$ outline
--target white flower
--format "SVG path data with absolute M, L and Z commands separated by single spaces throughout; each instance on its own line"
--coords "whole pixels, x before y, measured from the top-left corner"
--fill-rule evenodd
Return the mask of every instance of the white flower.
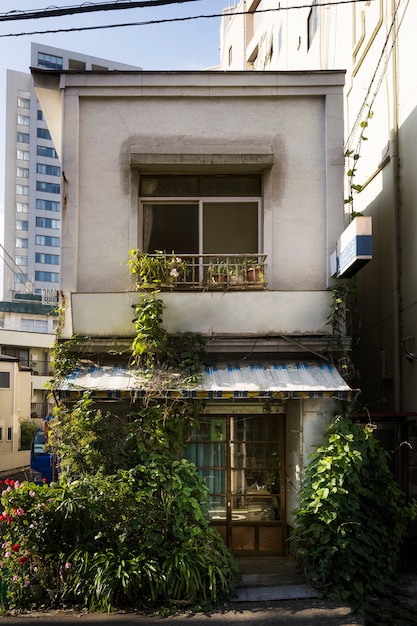
M 170 276 L 173 277 L 177 278 L 179 275 L 178 269 L 174 268 L 170 270 Z

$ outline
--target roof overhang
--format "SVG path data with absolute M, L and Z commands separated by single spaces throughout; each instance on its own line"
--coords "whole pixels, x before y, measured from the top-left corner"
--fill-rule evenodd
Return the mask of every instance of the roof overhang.
M 283 361 L 251 364 L 219 364 L 206 367 L 198 383 L 194 385 L 183 383 L 183 375 L 178 372 L 159 370 L 152 377 L 145 371 L 122 366 L 82 367 L 76 369 L 57 387 L 60 399 L 77 399 L 87 392 L 91 393 L 93 398 L 105 400 L 128 399 L 135 401 L 146 396 L 165 397 L 181 399 L 279 399 L 302 398 L 335 398 L 350 401 L 359 392 L 350 388 L 333 366 L 326 362 Z

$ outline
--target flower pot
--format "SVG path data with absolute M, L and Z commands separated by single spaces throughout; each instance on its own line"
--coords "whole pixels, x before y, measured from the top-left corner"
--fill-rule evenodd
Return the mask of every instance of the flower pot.
M 263 283 L 263 274 L 260 268 L 251 268 L 247 269 L 247 282 L 253 284 L 257 283 L 255 284 Z

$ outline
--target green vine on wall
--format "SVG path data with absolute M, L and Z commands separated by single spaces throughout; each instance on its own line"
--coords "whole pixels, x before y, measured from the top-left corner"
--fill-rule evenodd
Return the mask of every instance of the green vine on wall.
M 401 545 L 406 532 L 408 522 L 417 516 L 417 503 L 404 507 L 403 497 L 388 467 L 388 455 L 374 436 L 372 427 L 358 424 L 348 417 L 337 416 L 326 432 L 325 441 L 311 456 L 300 493 L 300 504 L 296 512 L 296 528 L 291 537 L 296 545 L 296 554 L 309 582 L 326 598 L 346 602 L 364 616 L 366 625 L 396 624 L 405 626 L 417 623 L 417 616 L 406 604 L 401 583 L 397 573 Z
M 362 213 L 354 211 L 354 193 L 360 193 L 363 189 L 363 185 L 354 183 L 354 179 L 356 175 L 357 169 L 356 164 L 360 157 L 360 148 L 362 141 L 367 141 L 368 139 L 364 134 L 369 125 L 369 121 L 373 116 L 373 112 L 368 106 L 368 112 L 364 120 L 361 121 L 359 125 L 362 130 L 361 131 L 358 145 L 356 150 L 351 149 L 345 151 L 345 158 L 348 159 L 353 158 L 353 165 L 348 170 L 346 174 L 348 179 L 348 196 L 344 202 L 350 206 L 350 218 L 352 221 L 355 217 L 363 215 Z
M 162 325 L 162 319 L 164 303 L 158 296 L 159 291 L 155 291 L 150 294 L 141 294 L 137 303 L 133 306 L 135 313 L 134 323 L 136 331 L 136 335 L 131 345 L 133 363 L 139 368 L 145 368 L 156 383 L 156 375 L 158 370 L 158 379 L 161 385 L 172 384 L 174 381 L 172 376 L 173 370 L 181 377 L 176 380 L 176 384 L 194 384 L 198 382 L 206 362 L 205 341 L 201 335 L 194 333 L 180 333 L 173 335 L 168 334 Z M 161 377 L 161 372 L 166 373 L 165 380 Z

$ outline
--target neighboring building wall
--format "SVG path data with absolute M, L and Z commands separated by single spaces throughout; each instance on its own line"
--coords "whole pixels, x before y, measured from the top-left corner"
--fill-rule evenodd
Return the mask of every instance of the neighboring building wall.
M 298 2 L 279 2 L 280 10 L 257 15 L 233 16 L 234 9 L 225 10 L 220 69 L 296 69 L 300 67 L 320 69 L 346 68 L 345 101 L 345 150 L 360 158 L 346 160 L 346 172 L 352 167 L 357 168 L 353 183 L 364 187 L 360 194 L 353 192 L 353 209 L 373 218 L 373 260 L 358 273 L 358 300 L 354 307 L 355 317 L 353 357 L 360 371 L 361 402 L 366 410 L 382 419 L 407 414 L 410 428 L 409 438 L 415 438 L 417 403 L 417 306 L 416 217 L 417 179 L 415 175 L 415 148 L 417 136 L 417 92 L 413 62 L 417 49 L 415 30 L 417 15 L 416 3 L 391 0 L 320 7 L 311 2 L 311 8 L 284 10 Z M 273 53 L 265 63 L 265 56 L 250 61 L 251 51 L 271 34 L 273 39 Z M 409 494 L 415 496 L 416 456 L 414 450 L 409 457 Z M 241 43 L 243 39 L 242 23 L 255 22 L 259 25 L 245 49 Z M 236 12 L 254 7 L 257 3 L 239 2 Z M 228 51 L 232 47 L 233 65 L 228 66 Z M 405 459 L 406 447 L 401 446 L 401 454 Z M 347 176 L 345 198 L 349 195 Z M 259 6 L 266 7 L 268 1 L 264 0 Z
M 31 378 L 30 371 L 21 370 L 18 359 L 10 358 L 0 355 L 0 472 L 26 467 L 29 465 L 29 451 L 19 451 L 20 439 L 20 420 L 30 418 L 31 400 Z
M 34 293 L 51 292 L 56 295 L 59 289 L 60 272 L 61 206 L 61 167 L 42 112 L 33 89 L 33 83 L 30 74 L 7 70 L 6 130 L 5 215 L 4 253 L 7 257 L 4 266 L 4 299 L 12 299 L 14 293 Z M 31 43 L 31 66 L 53 69 L 94 70 L 98 71 L 136 69 L 132 66 L 38 44 Z

